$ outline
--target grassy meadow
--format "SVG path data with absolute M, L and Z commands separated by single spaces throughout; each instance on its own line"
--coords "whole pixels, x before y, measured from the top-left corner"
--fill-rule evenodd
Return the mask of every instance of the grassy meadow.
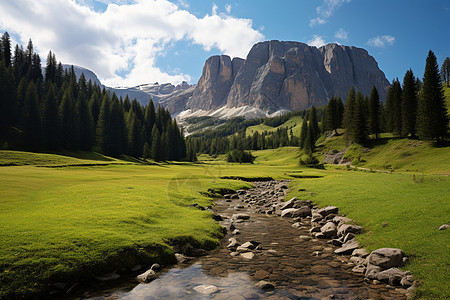
M 214 203 L 206 192 L 210 188 L 218 190 L 252 187 L 249 183 L 219 178 L 225 176 L 262 177 L 292 179 L 290 196 L 313 200 L 320 205 L 336 205 L 345 214 L 366 228 L 366 232 L 358 237 L 363 246 L 370 250 L 381 247 L 402 248 L 411 259 L 406 267 L 422 283 L 417 294 L 418 298 L 441 299 L 449 295 L 450 268 L 449 230 L 437 231 L 439 226 L 450 221 L 450 178 L 450 147 L 437 147 L 431 143 L 393 137 L 386 135 L 368 148 L 352 146 L 346 154 L 353 160 L 353 164 L 367 171 L 358 171 L 341 166 L 326 166 L 326 170 L 310 169 L 298 166 L 299 150 L 294 147 L 254 151 L 255 163 L 251 165 L 225 162 L 225 155 L 214 158 L 199 154 L 200 163 L 149 164 L 130 158 L 115 159 L 90 152 L 56 154 L 43 154 L 15 151 L 0 151 L 0 298 L 14 298 L 44 295 L 57 282 L 67 283 L 66 289 L 79 281 L 117 270 L 130 269 L 137 264 L 149 265 L 154 262 L 169 264 L 174 262 L 172 246 L 185 244 L 210 249 L 217 245 L 221 236 L 221 228 L 211 217 L 211 213 L 188 207 L 195 202 L 205 207 Z M 321 160 L 327 152 L 344 150 L 346 144 L 342 136 L 330 138 L 319 144 L 316 154 Z M 293 128 L 294 134 L 299 135 L 301 118 L 295 117 L 280 126 Z M 262 124 L 247 128 L 247 133 L 277 130 Z M 388 173 L 371 171 L 388 170 Z M 319 177 L 311 180 L 311 175 Z

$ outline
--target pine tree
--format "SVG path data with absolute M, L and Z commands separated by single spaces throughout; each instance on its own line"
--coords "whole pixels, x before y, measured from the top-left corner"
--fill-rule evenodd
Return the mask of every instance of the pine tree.
M 40 116 L 39 103 L 38 92 L 36 86 L 32 80 L 28 86 L 25 95 L 24 103 L 23 108 L 23 127 L 24 137 L 23 144 L 28 148 L 32 150 L 40 149 L 41 141 L 41 120 Z
M 415 136 L 416 128 L 417 106 L 417 94 L 415 81 L 416 81 L 411 69 L 406 72 L 403 81 L 402 103 L 401 107 L 402 113 L 402 136 L 405 137 L 409 134 L 413 137 Z
M 0 51 L 1 55 L 0 60 L 3 60 L 5 63 L 5 67 L 9 67 L 11 64 L 11 44 L 10 37 L 7 31 L 2 36 L 0 43 L 1 48 Z
M 305 144 L 307 133 L 307 131 L 308 123 L 306 118 L 303 118 L 303 119 L 300 136 L 300 149 L 303 149 Z M 262 146 L 261 149 L 263 149 L 266 147 Z M 263 139 L 264 141 L 264 137 L 263 135 Z
M 164 158 L 163 157 L 161 150 L 162 150 L 161 143 L 161 139 L 159 131 L 156 124 L 155 124 L 152 130 L 152 139 L 151 154 L 152 158 L 156 161 L 160 161 Z
M 309 123 L 311 127 L 311 129 L 312 139 L 314 140 L 314 144 L 317 139 L 318 139 L 320 135 L 320 131 L 317 118 L 317 114 L 315 106 L 312 106 L 310 110 L 309 117 Z
M 73 150 L 78 148 L 79 144 L 79 121 L 78 114 L 75 107 L 75 102 L 72 90 L 72 87 L 68 87 L 65 91 L 59 108 L 59 118 L 61 123 L 62 145 L 65 149 Z
M 442 65 L 441 70 L 441 75 L 444 82 L 447 86 L 448 87 L 450 87 L 450 58 L 448 57 L 446 57 Z
M 143 148 L 142 137 L 141 127 L 138 120 L 137 119 L 136 115 L 132 112 L 127 128 L 128 126 L 128 154 L 133 155 L 131 156 L 137 157 L 141 156 Z
M 109 140 L 109 146 L 107 153 L 112 156 L 118 156 L 126 152 L 127 139 L 127 135 L 123 111 L 120 106 L 119 100 L 114 93 L 111 99 L 110 116 L 109 131 L 110 135 Z
M 434 139 L 439 142 L 443 140 L 447 137 L 448 125 L 448 117 L 441 82 L 437 60 L 435 54 L 430 50 L 427 57 L 422 89 L 418 105 L 417 132 L 420 139 L 425 140 L 430 140 Z
M 17 122 L 17 110 L 18 110 L 16 98 L 16 92 L 15 88 L 16 86 L 13 73 L 11 66 L 6 67 L 4 60 L 1 60 L 0 63 L 0 140 L 4 137 L 9 130 L 11 125 Z
M 311 125 L 311 122 L 307 127 L 305 140 L 303 149 L 308 153 L 312 153 L 314 151 L 315 147 L 315 143 L 313 130 L 314 130 Z
M 380 121 L 380 116 L 381 106 L 379 96 L 379 94 L 375 86 L 373 86 L 370 94 L 369 103 L 369 133 L 374 134 L 377 139 L 379 135 L 379 134 L 381 130 Z
M 354 135 L 353 130 L 352 122 L 354 114 L 355 104 L 355 91 L 353 85 L 349 90 L 348 94 L 344 109 L 343 120 L 343 125 L 346 131 L 346 137 L 347 141 L 351 141 L 352 140 Z
M 367 141 L 368 135 L 366 121 L 366 116 L 364 98 L 360 92 L 358 91 L 356 94 L 355 100 L 354 113 L 352 122 L 353 130 L 354 137 L 353 135 L 353 141 L 359 144 L 363 144 Z
M 143 160 L 146 160 L 151 157 L 151 149 L 148 143 L 146 142 L 145 141 L 143 148 Z
M 49 87 L 47 92 L 44 98 L 43 121 L 43 127 L 44 139 L 47 149 L 52 150 L 57 149 L 60 145 L 60 141 L 61 137 L 59 117 L 58 112 L 58 108 L 56 96 L 56 85 L 53 83 L 49 83 Z
M 89 150 L 93 147 L 95 140 L 95 128 L 92 116 L 86 97 L 80 96 L 86 93 L 80 93 L 79 98 L 77 102 L 77 109 L 79 116 L 80 140 L 80 149 L 85 150 Z
M 107 93 L 103 97 L 100 110 L 97 124 L 96 129 L 96 136 L 97 144 L 100 148 L 103 153 L 105 154 L 109 147 L 110 133 L 109 134 L 110 112 L 110 99 Z
M 386 125 L 386 130 L 395 134 L 400 135 L 402 130 L 402 110 L 401 112 L 402 94 L 401 87 L 398 79 L 395 79 L 389 88 L 386 99 L 386 107 L 385 105 L 387 119 L 386 120 L 387 124 Z

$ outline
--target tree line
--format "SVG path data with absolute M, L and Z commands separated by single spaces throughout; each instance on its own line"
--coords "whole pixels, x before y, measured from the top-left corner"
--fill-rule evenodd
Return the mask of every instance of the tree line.
M 337 128 L 345 128 L 346 139 L 350 142 L 365 144 L 371 134 L 376 140 L 381 132 L 392 133 L 397 136 L 404 138 L 408 137 L 441 142 L 447 138 L 449 121 L 442 88 L 441 77 L 438 66 L 436 57 L 433 52 L 429 51 L 426 61 L 425 73 L 422 81 L 415 77 L 411 69 L 406 71 L 402 83 L 396 78 L 388 88 L 385 105 L 381 104 L 378 90 L 374 86 L 368 98 L 351 86 L 344 106 L 340 98 L 332 97 L 327 106 L 323 125 L 325 130 L 337 132 Z M 442 69 L 446 66 L 444 62 Z
M 160 106 L 156 108 L 151 100 L 144 106 L 135 100 L 119 98 L 98 85 L 86 80 L 84 73 L 77 79 L 73 66 L 65 71 L 61 63 L 57 62 L 55 54 L 49 51 L 44 73 L 42 73 L 40 56 L 34 51 L 31 39 L 26 48 L 16 45 L 12 56 L 9 34 L 5 32 L 0 41 L 0 146 L 9 149 L 36 151 L 58 151 L 62 149 L 73 151 L 80 150 L 95 150 L 111 156 L 126 154 L 136 157 L 151 158 L 157 161 L 168 160 L 181 160 L 186 158 L 186 145 L 182 130 L 171 116 L 169 112 Z

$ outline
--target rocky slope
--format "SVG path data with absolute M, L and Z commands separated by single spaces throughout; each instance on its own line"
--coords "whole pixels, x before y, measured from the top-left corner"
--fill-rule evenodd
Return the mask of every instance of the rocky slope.
M 244 107 L 251 107 L 259 110 L 267 114 L 286 108 L 292 110 L 297 110 L 325 104 L 332 95 L 340 96 L 345 100 L 349 87 L 354 86 L 365 94 L 369 94 L 372 86 L 376 86 L 380 94 L 381 99 L 384 99 L 389 84 L 374 58 L 365 50 L 360 48 L 335 44 L 329 44 L 318 48 L 298 42 L 266 41 L 254 45 L 245 60 L 237 58 L 231 59 L 226 55 L 210 57 L 205 63 L 202 75 L 197 85 L 193 90 L 192 95 L 186 94 L 181 98 L 166 98 L 164 104 L 173 114 L 189 110 L 199 115 L 199 109 L 209 116 L 219 109 L 230 109 Z

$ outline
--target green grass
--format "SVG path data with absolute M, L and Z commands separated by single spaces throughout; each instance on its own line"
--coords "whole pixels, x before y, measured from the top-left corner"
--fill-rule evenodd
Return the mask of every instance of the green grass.
M 422 282 L 418 293 L 418 297 L 434 299 L 443 299 L 450 294 L 450 275 L 448 271 L 450 266 L 450 256 L 449 231 L 438 231 L 439 226 L 449 222 L 450 209 L 449 192 L 450 181 L 449 177 L 432 175 L 416 176 L 414 181 L 413 174 L 396 174 L 374 173 L 358 171 L 336 171 L 323 171 L 324 178 L 297 180 L 291 185 L 294 189 L 290 196 L 296 196 L 302 199 L 309 199 L 322 206 L 329 205 L 335 205 L 339 207 L 341 212 L 353 219 L 366 228 L 366 232 L 358 237 L 360 243 L 370 251 L 382 247 L 391 247 L 403 249 L 410 258 L 410 263 L 404 268 L 411 271 L 415 277 Z M 301 188 L 305 188 L 307 192 L 297 192 Z
M 301 125 L 303 120 L 301 116 L 294 116 L 289 119 L 289 120 L 277 127 L 272 127 L 264 124 L 260 124 L 248 127 L 246 130 L 246 135 L 253 135 L 255 132 L 262 133 L 265 131 L 270 132 L 276 132 L 277 129 L 282 128 L 286 128 L 292 129 L 294 135 L 296 136 L 300 136 L 301 130 Z
M 361 243 L 370 250 L 380 247 L 401 247 L 411 258 L 411 263 L 405 267 L 424 283 L 419 292 L 423 298 L 442 298 L 449 293 L 448 276 L 449 258 L 448 231 L 437 231 L 438 226 L 449 222 L 448 177 L 416 174 L 415 181 L 412 174 L 390 174 L 332 169 L 320 170 L 298 167 L 298 150 L 294 146 L 277 149 L 254 151 L 256 159 L 254 164 L 225 163 L 223 155 L 216 158 L 201 155 L 199 164 L 183 163 L 151 165 L 132 164 L 99 166 L 97 162 L 111 163 L 110 159 L 87 153 L 76 154 L 79 158 L 22 152 L 0 151 L 0 162 L 13 159 L 25 165 L 0 167 L 0 298 L 13 295 L 30 295 L 44 291 L 54 282 L 75 282 L 125 267 L 130 268 L 138 263 L 149 264 L 155 261 L 166 263 L 173 262 L 172 244 L 186 242 L 209 249 L 217 245 L 220 237 L 220 227 L 212 221 L 210 213 L 187 207 L 194 202 L 204 206 L 212 204 L 212 200 L 204 195 L 207 189 L 235 189 L 252 186 L 242 181 L 219 179 L 226 176 L 286 178 L 293 180 L 291 196 L 312 200 L 321 205 L 338 205 L 342 211 L 368 230 L 360 238 Z M 449 169 L 444 163 L 439 171 L 437 163 L 430 172 L 439 173 Z M 435 152 L 426 152 L 421 159 L 428 159 L 431 164 Z M 67 166 L 62 168 L 41 168 L 36 165 Z M 342 141 L 336 140 L 332 147 L 339 147 Z M 86 166 L 84 161 L 95 162 L 94 166 Z M 307 188 L 306 192 L 297 192 L 301 188 Z M 312 176 L 321 177 L 316 179 L 304 179 Z M 125 163 L 120 160 L 112 160 L 118 163 Z

